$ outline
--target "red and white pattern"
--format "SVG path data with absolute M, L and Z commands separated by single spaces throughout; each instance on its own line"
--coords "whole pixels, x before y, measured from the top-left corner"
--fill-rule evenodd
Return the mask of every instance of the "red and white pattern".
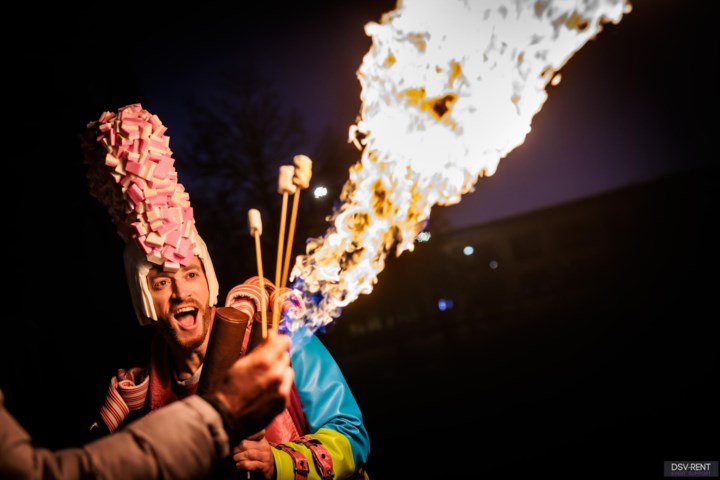
M 281 313 L 281 321 L 286 314 L 298 319 L 304 314 L 305 308 L 300 295 L 297 291 L 289 288 L 283 288 L 279 291 L 270 280 L 264 279 L 263 286 L 265 287 L 264 292 L 260 287 L 260 277 L 256 276 L 250 278 L 243 283 L 234 287 L 228 292 L 225 305 L 230 306 L 242 311 L 255 320 L 260 320 L 262 304 L 266 306 L 267 318 L 272 318 L 272 310 L 275 300 L 275 296 L 279 295 L 278 300 Z
M 132 368 L 127 370 L 123 369 L 118 369 L 118 375 L 112 378 L 105 401 L 100 410 L 101 417 L 107 426 L 110 432 L 114 432 L 131 411 L 140 409 L 144 406 L 147 395 L 149 382 L 149 376 L 146 368 Z

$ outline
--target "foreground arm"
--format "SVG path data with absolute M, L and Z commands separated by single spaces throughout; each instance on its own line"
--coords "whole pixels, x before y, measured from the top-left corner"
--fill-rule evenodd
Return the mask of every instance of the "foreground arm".
M 283 336 L 272 335 L 269 340 L 235 363 L 228 372 L 225 382 L 218 392 L 205 398 L 193 396 L 159 409 L 132 423 L 122 430 L 79 448 L 54 451 L 33 447 L 30 436 L 5 409 L 3 398 L 0 391 L 0 479 L 33 478 L 63 479 L 100 478 L 108 479 L 205 478 L 230 452 L 229 434 L 235 438 L 242 438 L 265 427 L 286 405 L 294 375 L 289 366 L 289 340 Z
M 150 414 L 120 431 L 79 448 L 64 449 L 56 451 L 33 447 L 30 436 L 1 405 L 0 412 L 0 478 L 23 478 L 78 479 L 83 478 L 132 479 L 175 478 L 179 477 L 201 478 L 210 472 L 214 462 L 229 455 L 229 443 L 220 414 L 207 401 L 195 396 L 173 404 Z

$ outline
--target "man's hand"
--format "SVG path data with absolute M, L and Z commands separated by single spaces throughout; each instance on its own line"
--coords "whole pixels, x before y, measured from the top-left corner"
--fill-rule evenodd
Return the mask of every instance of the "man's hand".
M 234 363 L 227 373 L 222 385 L 215 394 L 218 400 L 227 408 L 236 434 L 240 438 L 245 438 L 265 428 L 289 403 L 289 397 L 295 374 L 290 366 L 290 338 L 269 330 L 267 339 L 257 346 L 249 353 Z
M 249 471 L 259 471 L 262 475 L 264 479 L 272 479 L 275 470 L 274 459 L 271 449 L 271 446 L 265 438 L 263 430 L 241 442 L 233 451 L 233 459 L 238 469 Z

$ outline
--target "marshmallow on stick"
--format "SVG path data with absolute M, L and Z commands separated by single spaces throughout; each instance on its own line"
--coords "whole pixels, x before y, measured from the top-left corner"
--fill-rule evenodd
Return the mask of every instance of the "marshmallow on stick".
M 292 193 L 295 193 L 296 189 L 293 179 L 295 174 L 295 167 L 291 165 L 284 165 L 279 168 L 278 187 L 278 193 L 285 195 Z
M 262 223 L 260 213 L 257 209 L 250 209 L 248 212 L 248 217 L 250 232 L 253 237 L 262 235 Z
M 312 160 L 305 155 L 297 155 L 293 157 L 294 167 L 294 172 L 292 180 L 293 184 L 297 187 L 294 194 L 292 210 L 283 270 L 282 279 L 282 283 L 277 287 L 285 287 L 288 282 L 290 258 L 292 251 L 292 245 L 293 241 L 299 202 L 300 189 L 306 189 L 309 187 L 312 174 Z
M 259 281 L 259 285 L 261 292 L 265 290 L 262 264 L 262 260 L 260 240 L 260 236 L 262 233 L 262 224 L 259 210 L 255 209 L 250 209 L 248 212 L 248 217 L 250 233 L 254 238 L 255 241 L 256 257 Z M 264 297 L 260 295 L 261 305 L 262 331 L 263 338 L 267 338 L 267 326 L 266 309 Z
M 293 183 L 300 189 L 307 189 L 309 186 L 312 173 L 312 160 L 308 157 L 304 155 L 296 155 L 293 159 L 295 170 L 294 169 Z
M 282 194 L 282 201 L 280 225 L 279 230 L 276 263 L 275 285 L 279 289 L 281 278 L 281 273 L 283 254 L 284 234 L 286 219 L 286 214 L 288 199 L 288 194 L 296 192 L 296 187 L 292 180 L 293 178 L 295 167 L 291 165 L 284 165 L 279 168 L 278 187 L 278 193 Z M 277 330 L 279 323 L 278 295 L 276 295 L 273 307 L 273 329 Z

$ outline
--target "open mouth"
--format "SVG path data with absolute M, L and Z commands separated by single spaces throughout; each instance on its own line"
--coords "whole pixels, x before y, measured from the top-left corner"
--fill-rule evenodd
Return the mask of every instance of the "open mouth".
M 188 306 L 177 309 L 173 314 L 174 318 L 181 328 L 186 329 L 190 329 L 194 328 L 197 323 L 198 308 Z

